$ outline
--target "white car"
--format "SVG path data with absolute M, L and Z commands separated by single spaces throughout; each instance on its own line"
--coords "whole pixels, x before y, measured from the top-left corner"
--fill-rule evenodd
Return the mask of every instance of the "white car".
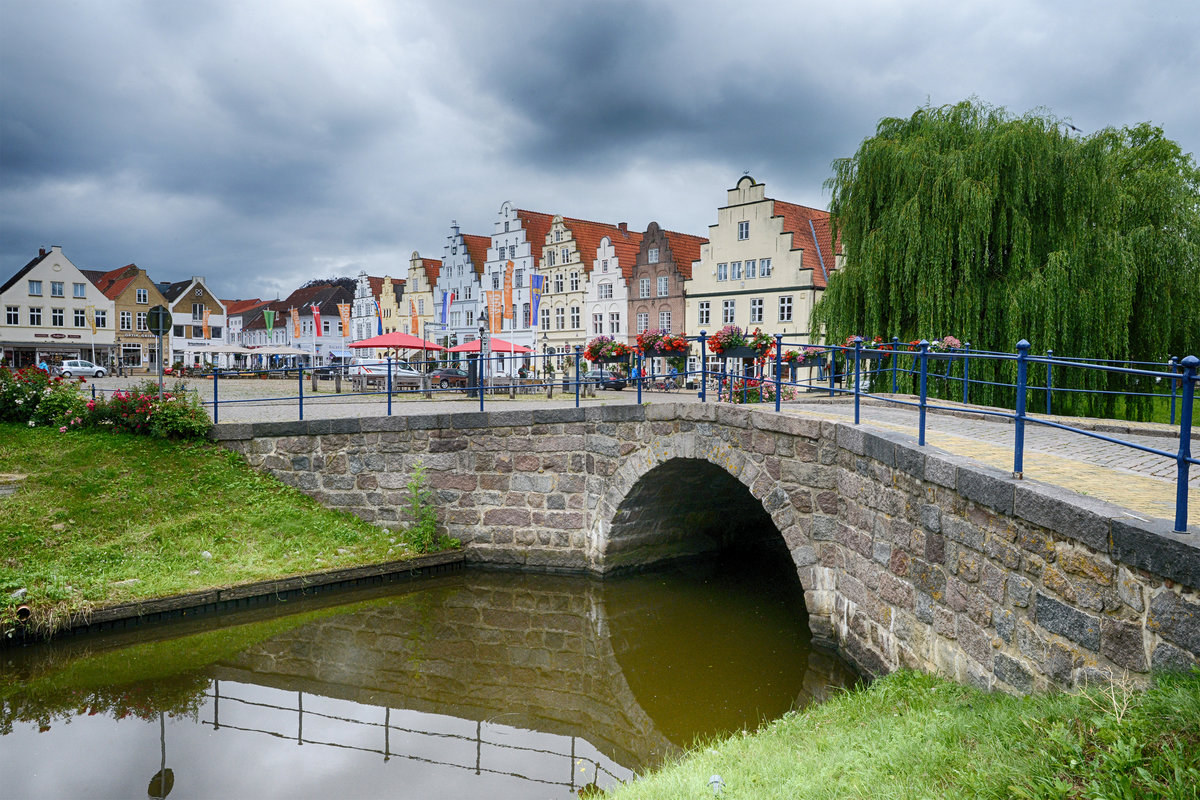
M 89 361 L 77 359 L 78 360 L 67 360 L 53 368 L 52 372 L 65 378 L 69 378 L 79 376 L 84 376 L 96 378 L 103 377 L 107 374 L 106 369 L 96 365 Z
M 387 359 L 365 359 L 354 359 L 349 368 L 349 375 L 353 377 L 387 378 L 389 368 Z M 402 359 L 392 359 L 390 368 L 393 385 L 404 385 L 419 386 L 421 382 L 421 373 Z

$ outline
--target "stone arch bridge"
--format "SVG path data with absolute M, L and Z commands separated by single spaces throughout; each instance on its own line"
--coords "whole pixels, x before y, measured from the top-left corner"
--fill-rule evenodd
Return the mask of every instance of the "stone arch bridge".
M 1140 520 L 1119 507 L 990 468 L 889 432 L 736 405 L 664 404 L 218 425 L 213 438 L 321 502 L 384 526 L 400 525 L 408 479 L 420 463 L 438 496 L 440 525 L 464 543 L 468 559 L 483 563 L 603 573 L 765 540 L 785 543 L 802 585 L 813 631 L 870 675 L 907 667 L 939 672 L 957 680 L 1017 692 L 1074 685 L 1101 675 L 1193 666 L 1200 655 L 1200 547 L 1186 534 L 1173 534 L 1169 522 Z

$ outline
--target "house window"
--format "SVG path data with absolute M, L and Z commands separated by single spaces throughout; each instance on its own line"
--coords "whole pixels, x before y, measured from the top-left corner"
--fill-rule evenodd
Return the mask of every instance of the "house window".
M 592 333 L 595 335 L 603 334 L 604 330 L 603 313 L 593 313 L 593 320 Z
M 652 247 L 648 249 L 648 263 L 654 264 L 659 262 L 659 249 L 656 247 Z
M 659 276 L 657 279 L 657 295 L 660 297 L 664 297 L 668 295 L 669 291 L 669 280 L 667 276 Z
M 98 328 L 106 328 L 107 324 L 107 318 L 106 311 L 97 309 L 93 312 L 95 321 L 94 325 Z
M 748 279 L 753 279 L 757 277 L 756 262 L 755 260 L 748 260 L 744 262 L 745 264 L 745 277 Z
M 136 289 L 136 304 L 148 304 L 148 290 L 143 288 L 144 289 Z
M 698 311 L 697 316 L 699 325 L 707 325 L 711 324 L 711 306 L 710 301 L 700 301 L 698 304 Z
M 418 315 L 425 315 L 424 299 L 420 298 L 417 302 L 417 307 Z
M 791 296 L 781 296 L 779 299 L 779 322 L 788 322 L 792 321 L 793 315 L 793 300 Z
M 555 326 L 556 330 L 565 330 L 565 308 L 555 308 Z
M 19 325 L 19 306 L 6 306 L 6 324 L 11 325 Z
M 749 237 L 749 221 L 740 221 L 738 224 L 738 240 L 747 240 Z
M 641 312 L 636 315 L 637 333 L 640 334 L 645 332 L 648 330 L 649 320 L 649 314 L 645 312 Z
M 752 298 L 750 301 L 750 323 L 755 324 L 761 324 L 763 320 L 763 298 Z
M 558 242 L 562 242 L 562 231 L 554 231 L 554 241 Z
M 530 303 L 524 303 L 522 306 L 522 328 L 528 328 L 531 326 L 531 308 Z
M 185 334 L 184 333 L 184 325 L 173 325 L 173 335 L 177 338 L 183 338 Z
M 474 325 L 474 311 L 468 309 L 465 313 L 465 326 L 470 327 Z
M 560 257 L 563 264 L 569 263 L 570 258 L 569 248 L 563 247 L 560 252 Z
M 603 282 L 598 285 L 598 298 L 602 300 L 612 299 L 613 295 L 613 287 L 611 283 Z
M 732 299 L 727 299 L 723 301 L 722 310 L 722 324 L 733 324 L 735 317 L 735 301 Z
M 327 320 L 322 320 L 322 334 L 326 336 L 330 334 L 330 322 Z
M 619 334 L 621 331 L 621 316 L 620 312 L 610 312 L 609 319 L 609 332 L 612 334 Z
M 75 298 L 82 299 L 86 297 L 85 283 L 73 283 L 73 295 Z
M 515 258 L 516 256 L 516 249 L 515 245 L 510 245 L 508 248 L 508 254 L 510 259 Z
M 547 254 L 547 266 L 551 267 L 556 265 L 556 251 L 550 249 Z
M 724 281 L 728 279 L 728 263 L 717 263 L 717 281 Z
M 671 328 L 671 313 L 668 309 L 667 311 L 660 311 L 659 328 L 665 332 L 670 332 Z
M 541 330 L 550 330 L 550 314 L 549 309 L 543 307 L 541 310 Z
M 646 298 L 650 297 L 650 291 L 651 285 L 650 278 L 646 277 L 647 278 L 641 278 L 639 282 L 639 296 L 642 298 Z
M 579 272 L 570 272 L 570 288 L 572 292 L 579 291 Z
M 508 221 L 504 222 L 504 232 L 509 232 L 510 228 L 510 224 Z
M 514 288 L 523 288 L 523 269 L 516 269 L 514 272 Z
M 38 280 L 28 280 L 28 294 L 32 296 L 42 296 L 42 281 Z
M 730 262 L 730 276 L 732 280 L 741 280 L 743 275 L 742 268 L 742 262 L 738 261 Z
M 64 297 L 64 282 L 52 281 L 51 284 L 51 297 Z
M 147 316 L 147 312 L 137 312 L 137 331 L 148 331 Z M 216 334 L 214 334 L 215 339 Z
M 65 324 L 65 316 L 63 308 L 52 308 L 51 315 L 51 325 L 55 327 L 63 327 Z
M 609 268 L 609 259 L 602 259 L 602 272 L 607 272 Z
M 496 270 L 492 275 L 493 290 L 500 290 L 500 272 Z
M 125 331 L 132 330 L 132 312 L 122 311 L 120 314 L 120 330 Z
M 570 315 L 571 325 L 571 329 L 579 329 L 581 326 L 581 312 L 579 306 L 572 306 Z
M 31 307 L 29 310 L 29 326 L 40 326 L 42 323 L 42 309 L 39 307 Z
M 765 258 L 759 260 L 759 271 L 762 278 L 770 277 L 771 273 L 771 258 Z
M 554 284 L 554 293 L 562 293 L 564 290 L 564 280 L 563 275 L 560 273 L 555 275 Z
M 192 303 L 192 321 L 202 321 L 204 308 L 203 304 L 197 303 Z

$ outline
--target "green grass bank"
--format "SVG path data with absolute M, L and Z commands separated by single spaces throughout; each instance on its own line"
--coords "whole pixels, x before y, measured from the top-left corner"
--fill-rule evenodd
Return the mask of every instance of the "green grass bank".
M 1200 796 L 1200 673 L 1157 675 L 1153 687 L 1143 692 L 1120 682 L 1079 693 L 1018 697 L 980 691 L 928 675 L 900 672 L 768 724 L 758 731 L 699 746 L 678 761 L 604 795 L 612 800 L 680 800 L 718 797 L 752 800 L 812 800 L 962 798 L 1194 799 Z
M 0 423 L 0 484 L 16 488 L 14 493 L 0 497 L 0 633 L 14 626 L 19 605 L 26 605 L 33 611 L 28 623 L 41 633 L 62 629 L 71 617 L 108 605 L 327 570 L 392 561 L 418 555 L 406 542 L 406 531 L 387 532 L 348 514 L 323 508 L 304 494 L 248 467 L 240 456 L 204 441 L 179 441 L 98 431 L 69 431 Z

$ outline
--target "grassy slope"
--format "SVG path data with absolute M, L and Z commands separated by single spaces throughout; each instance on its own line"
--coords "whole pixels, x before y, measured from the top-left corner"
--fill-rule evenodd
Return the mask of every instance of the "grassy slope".
M 68 613 L 130 600 L 161 596 L 321 570 L 393 560 L 412 555 L 390 534 L 347 514 L 325 509 L 303 494 L 247 467 L 239 456 L 209 443 L 178 443 L 148 438 L 95 432 L 59 433 L 55 430 L 0 424 L 0 473 L 25 475 L 20 492 L 0 500 L 0 631 L 12 621 L 17 601 L 10 594 L 24 587 L 38 627 L 53 629 Z
M 659 800 L 712 797 L 709 779 L 718 774 L 724 784 L 719 797 L 787 800 L 849 798 L 1152 798 L 1196 798 L 1200 788 L 1200 672 L 1189 676 L 1161 676 L 1153 690 L 1139 694 L 1117 683 L 1111 690 L 1020 698 L 980 692 L 927 675 L 899 673 L 799 713 L 791 713 L 759 731 L 698 748 L 674 765 L 611 792 L 614 800 Z

